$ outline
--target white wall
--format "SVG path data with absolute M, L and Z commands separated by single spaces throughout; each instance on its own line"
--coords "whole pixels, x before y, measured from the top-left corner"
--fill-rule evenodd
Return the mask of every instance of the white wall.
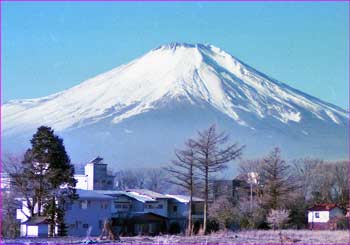
M 78 189 L 88 190 L 88 176 L 86 175 L 74 175 L 74 178 L 77 180 L 76 187 Z
M 21 223 L 22 223 L 28 220 L 27 216 L 30 217 L 30 211 L 27 206 L 27 202 L 22 199 L 17 199 L 20 203 L 21 201 L 21 208 L 16 210 L 16 219 L 19 219 Z M 36 204 L 34 208 L 34 213 L 37 213 L 38 211 L 38 205 Z
M 38 226 L 27 226 L 27 236 L 30 237 L 38 237 Z
M 22 237 L 26 236 L 26 225 L 22 224 L 21 223 L 20 230 L 20 236 Z
M 90 163 L 85 165 L 85 175 L 87 175 L 87 190 L 93 190 L 94 188 L 94 164 Z
M 8 177 L 1 176 L 1 189 L 9 190 L 11 186 L 11 179 L 12 178 Z
M 316 222 L 319 223 L 325 223 L 329 221 L 329 211 L 309 211 L 308 214 L 308 223 Z M 316 215 L 318 212 L 319 218 L 316 217 Z

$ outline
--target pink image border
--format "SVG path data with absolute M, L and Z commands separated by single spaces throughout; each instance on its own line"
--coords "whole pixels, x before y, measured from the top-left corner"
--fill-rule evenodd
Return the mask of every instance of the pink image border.
M 2 49 L 2 2 L 190 2 L 213 2 L 217 3 L 224 2 L 348 2 L 348 23 L 350 23 L 350 0 L 266 0 L 204 0 L 0 0 L 0 56 L 1 54 L 0 61 L 0 105 L 2 105 L 2 66 L 3 62 Z M 2 138 L 0 141 L 0 179 L 2 172 Z M 350 65 L 350 30 L 348 30 L 348 61 Z M 2 112 L 0 106 L 0 138 L 2 131 Z M 350 135 L 348 135 L 348 160 L 350 160 Z M 348 74 L 348 95 L 350 95 L 350 68 Z M 2 194 L 0 191 L 0 210 L 2 210 Z M 0 217 L 0 231 L 2 227 L 2 214 Z M 350 132 L 350 123 L 348 119 L 348 132 Z M 0 244 L 2 244 L 2 235 L 0 232 Z M 348 102 L 348 109 L 350 109 L 350 96 Z M 350 180 L 350 165 L 348 171 L 348 176 Z M 349 232 L 349 243 L 350 241 L 350 230 Z M 106 243 L 109 244 L 119 244 L 117 243 Z M 66 244 L 64 243 L 56 243 L 59 244 Z M 48 243 L 51 244 L 56 244 L 54 243 Z M 181 245 L 186 245 L 184 244 L 178 244 Z

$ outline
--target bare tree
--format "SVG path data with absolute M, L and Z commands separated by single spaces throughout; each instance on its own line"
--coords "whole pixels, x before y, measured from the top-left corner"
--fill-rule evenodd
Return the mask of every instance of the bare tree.
M 239 146 L 237 143 L 233 144 L 226 145 L 229 137 L 225 132 L 217 133 L 215 124 L 203 131 L 198 132 L 198 136 L 195 140 L 191 140 L 191 144 L 193 144 L 195 152 L 195 159 L 198 164 L 198 167 L 201 173 L 204 180 L 204 218 L 203 227 L 204 233 L 206 233 L 208 214 L 208 204 L 209 182 L 211 175 L 227 168 L 227 163 L 239 157 L 242 153 L 243 146 Z
M 173 160 L 170 166 L 169 166 L 164 169 L 174 178 L 169 179 L 168 182 L 176 185 L 181 187 L 189 194 L 190 198 L 188 206 L 189 210 L 188 211 L 188 221 L 187 234 L 191 236 L 192 234 L 192 206 L 193 194 L 195 183 L 196 178 L 195 173 L 195 162 L 194 149 L 193 145 L 190 140 L 185 142 L 185 150 L 175 150 L 176 160 Z
M 20 222 L 16 219 L 16 210 L 18 207 L 18 203 L 15 198 L 17 198 L 16 197 L 12 191 L 8 191 L 0 190 L 2 191 L 1 195 L 2 199 L 1 212 L 1 222 L 2 220 L 1 227 L 1 234 L 3 238 L 14 238 L 18 236 L 19 236 L 20 231 L 19 230 L 20 226 Z
M 341 188 L 338 188 L 343 184 L 338 184 L 335 176 L 337 175 L 337 164 L 333 162 L 326 162 L 322 160 L 318 159 L 309 159 L 300 159 L 296 161 L 299 166 L 299 170 L 295 173 L 300 184 L 301 188 L 303 192 L 305 202 L 311 205 L 319 203 L 327 203 L 336 201 L 334 197 L 338 195 Z M 348 178 L 345 170 L 345 178 Z M 342 180 L 341 175 L 338 175 Z
M 313 188 L 313 184 L 318 177 L 319 177 L 317 173 L 318 166 L 324 164 L 323 160 L 314 158 L 305 158 L 303 159 L 298 159 L 293 161 L 293 167 L 292 171 L 294 176 L 296 176 L 296 185 L 298 185 L 300 191 L 303 197 L 305 202 L 307 202 L 312 196 Z
M 146 175 L 146 187 L 151 190 L 157 192 L 161 192 L 165 190 L 166 190 L 166 175 L 167 173 L 161 168 L 150 168 L 152 169 L 147 169 L 145 173 Z
M 116 184 L 117 189 L 121 190 L 134 189 L 142 189 L 147 188 L 153 191 L 157 192 L 161 192 L 167 189 L 166 182 L 166 172 L 161 168 L 144 168 L 140 169 L 128 169 L 119 171 L 115 173 L 116 178 Z
M 2 160 L 2 167 L 3 171 L 7 173 L 11 180 L 11 191 L 17 195 L 25 200 L 24 206 L 29 210 L 30 214 L 28 218 L 35 215 L 34 209 L 37 204 L 37 200 L 36 196 L 37 190 L 37 179 L 35 178 L 35 174 L 30 171 L 29 170 L 23 162 L 23 157 L 12 155 L 6 155 Z
M 341 207 L 345 209 L 348 207 L 349 203 L 349 170 L 349 161 L 343 161 L 339 162 L 335 162 L 334 165 L 334 171 L 333 169 L 334 177 L 334 183 L 333 188 L 332 188 L 335 194 L 334 197 L 334 201 Z
M 145 188 L 146 176 L 146 170 L 144 169 L 125 169 L 127 170 L 123 170 L 119 171 L 115 174 L 117 183 L 116 184 L 117 188 L 121 190 L 134 189 L 141 189 Z

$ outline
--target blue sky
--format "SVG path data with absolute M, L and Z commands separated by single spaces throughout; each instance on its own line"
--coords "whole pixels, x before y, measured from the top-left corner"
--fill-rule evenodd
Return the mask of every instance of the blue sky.
M 144 3 L 108 2 L 53 2 L 49 3 L 31 2 L 2 2 L 2 103 L 11 99 L 40 97 L 69 88 L 88 78 L 127 62 L 162 44 L 175 41 L 179 42 L 210 43 L 225 50 L 246 63 L 267 74 L 298 89 L 344 108 L 348 108 L 349 40 L 348 3 L 312 2 L 297 3 L 289 2 L 271 2 L 267 3 L 249 2 L 212 3 L 204 2 L 181 3 L 151 2 Z

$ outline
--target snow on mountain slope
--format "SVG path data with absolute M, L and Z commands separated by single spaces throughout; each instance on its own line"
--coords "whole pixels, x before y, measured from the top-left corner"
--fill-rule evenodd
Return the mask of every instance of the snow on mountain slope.
M 147 114 L 156 119 L 158 110 L 158 123 L 167 120 L 162 115 L 177 108 L 169 118 L 177 117 L 182 118 L 184 109 L 195 108 L 205 113 L 209 110 L 216 115 L 211 118 L 205 118 L 208 125 L 218 118 L 217 113 L 231 121 L 224 128 L 230 130 L 233 124 L 247 132 L 254 131 L 259 134 L 267 130 L 277 135 L 292 134 L 287 132 L 280 132 L 285 130 L 311 137 L 316 137 L 317 131 L 323 137 L 328 134 L 331 139 L 347 133 L 347 112 L 340 108 L 298 91 L 259 72 L 220 49 L 211 45 L 171 43 L 155 49 L 133 61 L 90 79 L 72 88 L 46 97 L 35 99 L 10 101 L 2 106 L 3 137 L 10 139 L 25 135 L 30 136 L 39 125 L 49 125 L 62 134 L 73 134 L 79 129 L 79 137 L 83 137 L 87 133 L 86 128 L 90 129 L 89 134 L 106 129 L 118 128 L 122 125 L 138 118 L 144 118 Z M 163 123 L 164 131 L 173 122 Z M 185 130 L 178 128 L 179 132 Z M 313 131 L 313 135 L 308 135 Z

